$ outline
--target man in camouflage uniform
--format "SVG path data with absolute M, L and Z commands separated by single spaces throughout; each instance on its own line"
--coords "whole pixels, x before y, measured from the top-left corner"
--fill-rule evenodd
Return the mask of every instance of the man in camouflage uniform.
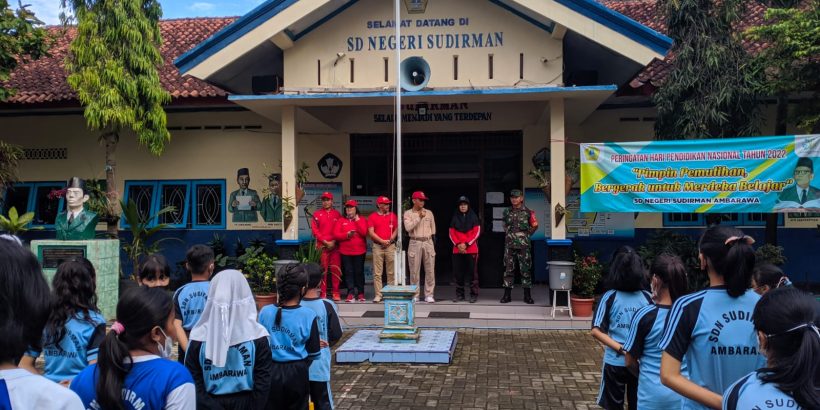
M 531 296 L 532 276 L 532 262 L 530 237 L 537 229 L 538 223 L 533 211 L 524 206 L 522 190 L 513 189 L 510 193 L 511 207 L 504 210 L 503 219 L 505 230 L 505 245 L 504 260 L 505 270 L 503 282 L 504 294 L 499 303 L 509 303 L 511 299 L 511 291 L 513 286 L 515 263 L 517 259 L 521 276 L 521 284 L 524 289 L 524 303 L 533 304 L 534 302 Z

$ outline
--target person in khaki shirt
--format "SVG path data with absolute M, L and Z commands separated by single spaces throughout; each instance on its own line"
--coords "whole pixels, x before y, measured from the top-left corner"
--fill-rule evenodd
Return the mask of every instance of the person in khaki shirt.
M 413 207 L 403 213 L 403 221 L 410 238 L 407 254 L 408 258 L 408 265 L 411 275 L 411 284 L 419 286 L 414 297 L 414 301 L 419 301 L 420 285 L 420 270 L 423 263 L 425 272 L 425 302 L 434 304 L 435 272 L 435 252 L 433 237 L 436 233 L 435 221 L 432 212 L 424 208 L 425 201 L 429 199 L 421 191 L 417 191 L 412 194 Z

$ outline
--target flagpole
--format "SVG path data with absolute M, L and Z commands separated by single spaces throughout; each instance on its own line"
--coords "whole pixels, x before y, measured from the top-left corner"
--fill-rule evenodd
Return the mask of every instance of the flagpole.
M 396 160 L 397 198 L 395 198 L 399 222 L 397 241 L 397 248 L 398 254 L 395 272 L 395 283 L 402 286 L 405 285 L 404 265 L 404 255 L 402 243 L 402 222 L 403 218 L 402 211 L 403 200 L 402 185 L 402 137 L 401 104 L 401 51 L 400 47 L 401 29 L 401 21 L 400 4 L 401 0 L 394 0 L 395 16 L 395 58 L 396 76 L 395 80 L 396 100 L 394 120 L 396 133 Z

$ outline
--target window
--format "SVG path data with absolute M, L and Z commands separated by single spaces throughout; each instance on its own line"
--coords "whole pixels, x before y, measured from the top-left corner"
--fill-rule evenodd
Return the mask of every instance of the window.
M 165 180 L 163 181 L 125 181 L 125 202 L 131 200 L 135 203 L 140 220 L 144 222 L 150 217 L 166 207 L 173 207 L 175 211 L 166 213 L 148 225 L 166 224 L 170 228 L 213 229 L 225 229 L 225 180 Z M 122 221 L 122 226 L 127 227 L 126 222 Z
M 701 227 L 709 225 L 713 219 L 719 218 L 720 224 L 730 226 L 765 226 L 767 213 L 728 213 L 708 214 L 686 213 L 664 213 L 663 218 L 663 226 L 694 227 Z M 783 226 L 783 215 L 778 213 L 778 226 Z
M 49 195 L 52 191 L 64 188 L 65 182 L 19 182 L 6 189 L 2 209 L 5 216 L 13 206 L 17 211 L 21 215 L 27 212 L 34 212 L 34 218 L 31 224 L 33 226 L 39 226 L 47 228 L 53 228 L 57 216 L 62 210 L 64 206 L 64 200 L 60 198 L 49 198 Z

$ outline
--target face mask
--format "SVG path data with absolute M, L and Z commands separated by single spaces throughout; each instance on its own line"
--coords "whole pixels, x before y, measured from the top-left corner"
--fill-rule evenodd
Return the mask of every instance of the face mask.
M 657 294 L 654 282 L 654 280 L 653 280 L 651 281 L 650 282 L 650 288 L 651 294 L 653 299 L 657 297 Z
M 159 352 L 159 356 L 163 358 L 169 358 L 173 347 L 173 340 L 169 337 L 167 335 L 161 327 L 160 330 L 165 338 L 164 345 L 157 342 Z

